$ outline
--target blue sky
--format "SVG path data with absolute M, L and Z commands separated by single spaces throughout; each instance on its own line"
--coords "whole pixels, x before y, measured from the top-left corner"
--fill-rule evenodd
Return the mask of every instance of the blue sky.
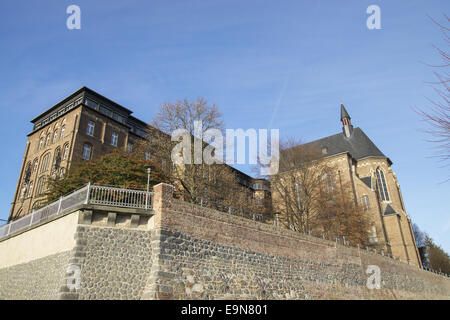
M 0 1 L 0 92 L 2 97 L 0 103 L 4 121 L 0 128 L 5 152 L 1 158 L 0 218 L 7 219 L 26 143 L 26 134 L 31 131 L 30 120 L 80 87 L 87 86 L 134 111 L 134 115 L 144 120 L 151 120 L 161 102 L 201 96 L 217 104 L 223 113 L 228 128 L 279 128 L 282 136 L 296 136 L 306 142 L 340 132 L 339 105 L 342 100 L 352 117 L 353 124 L 362 128 L 384 153 L 392 159 L 401 185 L 408 215 L 450 253 L 450 183 L 440 184 L 450 173 L 433 157 L 435 151 L 422 130 L 426 128 L 411 107 L 428 105 L 426 97 L 436 97 L 427 82 L 433 80 L 432 70 L 420 62 L 439 62 L 439 57 L 430 44 L 443 45 L 442 35 L 436 26 L 427 18 L 427 14 L 443 21 L 443 13 L 449 14 L 450 2 L 433 0 L 371 1 L 358 0 L 350 1 L 205 1 L 80 1 L 40 1 Z M 71 3 L 81 7 L 81 30 L 67 30 L 66 25 L 66 9 Z M 373 3 L 381 7 L 381 30 L 368 30 L 366 8 Z

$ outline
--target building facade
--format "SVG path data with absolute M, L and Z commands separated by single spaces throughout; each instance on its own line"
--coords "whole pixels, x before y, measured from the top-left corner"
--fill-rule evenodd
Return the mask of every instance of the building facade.
M 32 120 L 33 128 L 29 134 L 9 217 L 10 221 L 27 214 L 40 207 L 45 200 L 46 182 L 49 177 L 63 176 L 74 162 L 95 159 L 113 151 L 117 148 L 130 152 L 140 139 L 145 139 L 149 128 L 146 123 L 132 116 L 132 111 L 116 103 L 88 88 L 83 87 Z M 350 117 L 342 104 L 341 109 L 341 119 L 343 126 L 343 132 L 303 145 L 318 149 L 328 163 L 336 169 L 336 175 L 343 181 L 352 185 L 354 201 L 360 205 L 372 222 L 369 239 L 372 246 L 412 264 L 420 265 L 420 260 L 410 220 L 406 212 L 397 178 L 391 167 L 392 161 L 382 153 L 360 128 L 353 128 Z M 235 169 L 238 181 L 264 208 L 272 208 L 277 211 L 276 195 L 267 180 L 253 178 Z
M 96 159 L 118 148 L 130 152 L 140 139 L 145 139 L 148 131 L 148 124 L 132 116 L 132 111 L 118 104 L 88 88 L 83 87 L 32 120 L 33 126 L 32 132 L 28 136 L 21 168 L 8 220 L 16 219 L 31 212 L 42 205 L 45 200 L 46 182 L 49 177 L 62 176 L 70 168 L 71 164 L 78 161 Z M 237 180 L 255 197 L 267 196 L 268 182 L 259 181 L 237 170 Z M 266 191 L 261 192 L 263 184 Z
M 363 213 L 371 222 L 369 233 L 369 242 L 372 247 L 399 258 L 405 262 L 420 266 L 421 262 L 413 231 L 410 217 L 407 215 L 400 188 L 396 175 L 392 168 L 392 161 L 381 152 L 378 148 L 360 128 L 353 128 L 350 116 L 342 104 L 341 111 L 342 132 L 302 145 L 306 149 L 315 150 L 322 155 L 321 159 L 334 170 L 333 181 L 351 186 L 353 199 L 362 209 Z M 277 197 L 273 189 L 272 191 L 275 211 L 278 206 Z

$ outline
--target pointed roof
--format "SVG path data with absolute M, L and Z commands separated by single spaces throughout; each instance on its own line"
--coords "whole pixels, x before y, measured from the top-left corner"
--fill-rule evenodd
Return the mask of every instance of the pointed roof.
M 370 157 L 381 158 L 387 158 L 389 163 L 392 164 L 391 160 L 382 153 L 378 148 L 363 131 L 363 130 L 357 127 L 353 131 L 351 138 L 346 138 L 344 134 L 340 133 L 320 139 L 298 146 L 298 147 L 311 148 L 311 147 L 319 152 L 323 148 L 327 148 L 327 157 L 347 152 L 355 159 L 359 160 Z
M 362 177 L 358 178 L 369 188 L 372 189 L 372 177 L 370 176 L 366 176 L 368 177 Z
M 391 215 L 398 214 L 392 207 L 390 204 L 387 204 L 387 205 L 384 211 L 383 215 Z
M 348 113 L 343 104 L 341 102 L 341 117 L 340 115 L 341 121 L 346 118 L 351 119 L 351 118 Z

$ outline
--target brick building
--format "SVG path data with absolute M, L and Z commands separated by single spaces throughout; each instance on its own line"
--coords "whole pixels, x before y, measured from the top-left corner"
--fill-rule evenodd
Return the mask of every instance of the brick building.
M 95 159 L 118 148 L 129 152 L 139 140 L 145 138 L 148 128 L 146 123 L 132 116 L 132 111 L 87 88 L 83 87 L 32 120 L 33 126 L 32 132 L 28 134 L 28 139 L 9 217 L 12 220 L 29 213 L 45 201 L 46 180 L 49 176 L 64 175 L 74 161 Z M 342 104 L 341 109 L 341 120 L 343 124 L 343 132 L 311 142 L 305 145 L 315 148 L 325 155 L 325 160 L 335 167 L 339 178 L 352 184 L 355 202 L 363 204 L 364 211 L 372 220 L 370 240 L 373 246 L 411 263 L 420 265 L 420 260 L 411 225 L 411 221 L 406 212 L 397 178 L 391 167 L 392 161 L 379 150 L 360 128 L 353 128 L 349 115 Z M 266 208 L 274 207 L 277 212 L 276 195 L 267 180 L 253 178 L 235 169 L 238 182 Z
M 116 103 L 88 88 L 83 87 L 32 120 L 33 126 L 32 132 L 28 134 L 28 139 L 10 213 L 9 220 L 15 219 L 29 213 L 45 201 L 46 179 L 50 176 L 63 175 L 75 161 L 95 159 L 110 152 L 117 148 L 127 151 L 131 151 L 138 140 L 146 137 L 148 127 L 146 123 L 132 116 L 132 111 Z M 268 181 L 261 181 L 236 170 L 238 180 L 243 187 L 256 197 L 267 196 Z
M 344 106 L 341 104 L 341 121 L 343 125 L 342 132 L 300 146 L 306 149 L 315 150 L 334 171 L 332 178 L 327 176 L 326 183 L 330 183 L 330 178 L 333 186 L 339 183 L 351 185 L 354 201 L 362 206 L 364 214 L 370 218 L 371 224 L 369 240 L 372 247 L 397 257 L 406 262 L 416 265 L 421 265 L 418 249 L 415 240 L 410 219 L 406 212 L 399 184 L 395 173 L 392 169 L 392 161 L 378 149 L 378 148 L 360 128 L 353 128 L 350 117 Z M 277 193 L 272 189 L 273 205 L 276 211 L 280 206 Z

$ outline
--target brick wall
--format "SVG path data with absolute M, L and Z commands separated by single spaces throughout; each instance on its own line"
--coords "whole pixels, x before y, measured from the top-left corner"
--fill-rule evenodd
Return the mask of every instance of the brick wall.
M 28 299 L 36 300 L 41 299 L 50 300 L 55 299 L 59 299 L 60 295 L 59 290 L 65 276 L 65 270 L 69 263 L 71 251 L 55 254 L 28 262 L 1 269 L 0 270 L 0 300 L 15 299 L 23 300 Z
M 81 272 L 80 288 L 77 298 L 81 300 L 88 299 L 138 299 L 142 296 L 147 277 L 152 265 L 150 235 L 149 231 L 110 228 L 91 226 L 79 226 L 77 231 L 76 238 L 79 245 L 77 252 L 79 259 L 76 264 L 80 266 Z
M 177 200 L 171 200 L 172 187 L 161 184 L 155 187 L 155 215 L 153 219 L 154 264 L 152 268 L 153 275 L 149 279 L 144 295 L 148 299 L 246 299 L 405 299 L 418 298 L 423 299 L 450 298 L 450 279 L 423 270 L 375 253 L 342 246 L 333 242 L 300 234 L 187 203 Z M 366 272 L 368 265 L 377 265 L 381 272 L 381 289 L 368 289 L 366 283 L 369 276 Z
M 73 249 L 0 269 L 0 299 L 450 299 L 450 279 L 373 252 L 345 246 L 323 239 L 313 237 L 173 199 L 171 185 L 160 184 L 154 187 L 153 216 L 128 209 L 90 207 L 80 209 L 78 219 L 71 220 L 74 226 L 74 244 Z M 368 289 L 366 283 L 369 276 L 366 272 L 368 266 L 379 266 L 381 279 L 381 289 Z M 69 288 L 68 281 L 73 275 L 67 270 L 71 265 L 80 269 L 80 285 L 78 289 Z M 6 242 L 19 237 L 26 243 L 27 234 L 45 226 L 40 226 L 14 236 Z M 7 244 L 0 247 L 0 258 L 7 250 Z M 49 242 L 53 235 L 47 232 Z M 57 220 L 46 223 L 55 225 Z

